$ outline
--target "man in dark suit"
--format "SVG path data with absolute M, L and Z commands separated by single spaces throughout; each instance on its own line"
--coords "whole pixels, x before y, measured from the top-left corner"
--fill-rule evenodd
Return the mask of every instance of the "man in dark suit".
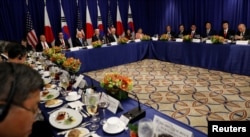
M 235 39 L 238 40 L 250 40 L 250 31 L 248 28 L 247 30 L 245 24 L 239 24 L 238 26 L 238 30 L 235 36 Z
M 55 46 L 59 46 L 65 49 L 66 49 L 70 48 L 70 44 L 69 44 L 68 40 L 64 39 L 64 36 L 62 32 L 59 32 L 58 34 L 58 38 L 55 42 Z
M 108 43 L 114 42 L 118 42 L 118 36 L 116 34 L 116 30 L 113 26 L 113 28 L 111 28 L 111 31 L 109 35 L 108 36 Z
M 28 43 L 26 39 L 22 39 L 21 41 L 21 45 L 25 48 L 27 52 L 32 51 L 33 51 L 33 47 L 30 45 Z
M 229 25 L 228 21 L 223 21 L 222 24 L 223 29 L 219 32 L 219 35 L 225 38 L 226 39 L 231 39 L 231 36 L 232 38 L 235 34 L 235 31 L 230 29 L 229 30 Z
M 188 34 L 185 29 L 184 25 L 182 24 L 180 25 L 179 26 L 179 31 L 176 35 L 176 38 L 182 38 L 183 36 Z
M 193 38 L 200 38 L 200 34 L 198 30 L 197 32 L 197 28 L 196 25 L 192 24 L 194 25 L 191 25 L 191 28 L 189 29 L 191 29 L 189 33 L 189 35 Z
M 37 52 L 41 52 L 46 49 L 51 48 L 51 44 L 47 42 L 46 43 L 46 39 L 45 35 L 40 35 L 40 41 L 36 46 L 36 50 Z
M 79 31 L 77 31 L 76 38 L 77 39 L 74 39 L 73 43 L 73 47 L 75 47 L 79 46 L 84 47 L 88 46 L 88 44 L 85 38 L 84 37 L 83 33 Z
M 212 29 L 212 25 L 211 22 L 206 22 L 205 26 L 206 30 L 205 31 L 202 35 L 203 38 L 208 38 L 214 35 L 217 35 L 216 31 Z
M 9 44 L 3 47 L 3 51 L 0 55 L 1 57 L 0 61 L 1 60 L 0 62 L 7 62 L 9 58 L 8 55 L 9 50 L 13 48 L 11 47 L 16 45 L 15 44 L 11 44 L 13 43 Z
M 175 36 L 175 32 L 173 30 L 172 32 L 172 28 L 169 24 L 166 28 L 166 30 L 165 34 L 168 34 L 169 36 L 174 37 Z
M 92 37 L 92 42 L 98 41 L 102 41 L 103 39 L 100 35 L 100 30 L 99 29 L 95 29 L 95 32 L 93 36 Z

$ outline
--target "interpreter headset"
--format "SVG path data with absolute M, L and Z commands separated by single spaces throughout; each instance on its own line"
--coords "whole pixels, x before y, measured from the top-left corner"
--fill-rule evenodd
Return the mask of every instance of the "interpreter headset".
M 15 85 L 15 78 L 13 78 L 13 82 L 12 80 L 11 85 L 9 93 L 7 97 L 6 102 L 5 104 L 0 104 L 0 122 L 2 122 L 5 118 L 7 115 L 13 99 L 14 95 L 15 91 L 14 93 Z M 8 63 L 10 66 L 11 71 L 13 75 L 14 76 L 15 76 L 14 72 L 15 73 L 13 64 L 9 63 Z

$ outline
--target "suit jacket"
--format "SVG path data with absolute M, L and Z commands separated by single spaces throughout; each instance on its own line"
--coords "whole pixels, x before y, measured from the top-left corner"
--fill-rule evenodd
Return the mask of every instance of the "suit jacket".
M 43 51 L 43 47 L 40 41 L 36 46 L 36 52 L 42 52 Z M 49 47 L 50 48 L 51 48 L 51 44 L 47 42 L 47 44 Z
M 116 41 L 113 35 L 109 34 L 108 37 L 108 43 L 115 42 L 116 42 Z M 117 41 L 119 37 L 116 35 Z
M 215 30 L 211 29 L 210 30 L 208 34 L 207 35 L 207 31 L 205 30 L 202 35 L 202 37 L 206 38 L 207 37 L 215 35 L 217 35 L 217 32 Z
M 81 46 L 86 47 L 84 46 L 88 46 L 88 44 L 86 40 L 86 39 L 83 38 L 82 40 L 82 44 L 78 38 L 77 38 L 75 39 L 74 39 L 73 43 L 73 47 Z
M 176 35 L 175 37 L 178 38 L 180 38 L 180 35 L 184 35 L 183 36 L 188 34 L 187 31 L 183 30 L 185 31 L 181 32 L 179 31 Z
M 219 33 L 220 36 L 222 36 L 227 39 L 230 39 L 230 36 L 234 36 L 235 35 L 235 31 L 230 29 L 229 28 L 225 37 L 224 34 L 224 30 L 221 30 Z
M 175 32 L 171 31 L 170 33 L 171 37 L 175 37 Z M 165 32 L 165 34 L 168 34 L 168 32 Z
M 244 34 L 243 37 L 244 40 L 250 40 L 250 30 L 248 29 L 246 29 Z M 240 37 L 241 33 L 241 32 L 238 31 L 236 34 L 237 35 L 239 35 Z
M 22 45 L 28 53 L 29 50 L 30 51 L 34 50 L 33 49 L 33 47 L 31 45 L 27 44 L 26 47 L 23 45 Z
M 98 40 L 102 41 L 104 39 L 99 35 L 100 36 L 94 35 L 92 37 L 92 42 L 98 41 Z
M 197 30 L 196 29 L 193 35 L 194 38 L 196 38 L 196 35 L 200 35 L 200 32 Z M 191 31 L 187 34 L 192 35 L 192 30 L 189 30 Z
M 61 46 L 62 44 L 63 43 L 59 40 L 61 39 L 57 39 L 55 42 L 55 46 Z M 68 48 L 70 47 L 70 45 L 67 39 L 66 41 L 64 38 L 65 47 Z

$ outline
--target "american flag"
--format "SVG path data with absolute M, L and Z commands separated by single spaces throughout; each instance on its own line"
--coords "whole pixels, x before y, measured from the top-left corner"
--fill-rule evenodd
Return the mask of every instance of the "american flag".
M 37 36 L 33 27 L 33 22 L 32 24 L 31 16 L 28 10 L 28 9 L 27 7 L 26 18 L 26 25 L 27 39 L 28 44 L 33 46 L 34 47 L 37 45 L 38 41 Z
M 114 27 L 113 26 L 113 22 L 111 13 L 110 8 L 110 0 L 108 0 L 108 9 L 109 7 L 108 12 L 108 33 L 110 33 L 110 28 Z
M 78 2 L 77 1 L 78 6 L 77 4 L 77 33 L 78 31 L 82 32 L 83 35 L 85 35 L 82 24 L 83 24 L 82 21 L 80 13 L 80 10 Z

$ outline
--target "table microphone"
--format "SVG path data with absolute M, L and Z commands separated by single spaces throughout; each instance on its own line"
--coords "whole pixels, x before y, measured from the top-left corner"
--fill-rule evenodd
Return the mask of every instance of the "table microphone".
M 129 92 L 127 93 L 135 97 L 137 101 L 138 105 L 136 108 L 132 109 L 129 111 L 123 114 L 123 115 L 129 119 L 129 123 L 132 123 L 141 119 L 145 117 L 146 115 L 146 111 L 142 109 L 141 108 L 140 102 L 138 97 L 137 94 L 133 93 L 132 95 L 132 92 Z

